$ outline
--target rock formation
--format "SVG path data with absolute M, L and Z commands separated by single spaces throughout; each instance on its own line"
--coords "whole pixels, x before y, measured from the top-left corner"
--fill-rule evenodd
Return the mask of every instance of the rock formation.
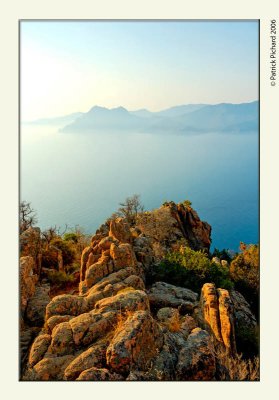
M 158 258 L 158 245 L 164 251 L 173 247 L 181 238 L 187 240 L 194 248 L 209 250 L 211 227 L 200 220 L 194 210 L 185 206 L 167 203 L 155 217 L 160 219 L 164 214 L 164 224 L 169 224 L 170 237 L 159 240 L 155 235 L 148 235 L 152 230 L 150 213 L 137 227 L 130 228 L 124 219 L 118 218 L 101 226 L 92 238 L 90 245 L 83 252 L 81 258 L 79 295 L 64 294 L 54 297 L 46 306 L 44 325 L 33 342 L 22 376 L 23 380 L 208 380 L 214 379 L 216 368 L 214 349 L 214 340 L 219 341 L 230 353 L 235 351 L 233 306 L 228 291 L 216 288 L 212 283 L 203 286 L 200 302 L 198 294 L 187 288 L 181 288 L 162 282 L 157 282 L 147 289 L 145 285 L 145 273 Z M 26 308 L 26 296 L 36 296 L 35 285 L 30 283 L 30 290 L 25 289 L 22 301 Z M 24 271 L 25 281 L 29 270 L 26 265 Z M 240 301 L 235 294 L 235 302 Z

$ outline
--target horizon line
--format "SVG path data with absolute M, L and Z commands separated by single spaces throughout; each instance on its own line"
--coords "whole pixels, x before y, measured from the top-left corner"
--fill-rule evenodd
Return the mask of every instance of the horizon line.
M 210 106 L 226 104 L 237 105 L 244 104 L 248 104 L 256 102 L 259 102 L 259 99 L 255 99 L 255 100 L 236 103 L 229 102 L 211 103 L 187 103 L 175 105 L 165 108 L 162 109 L 158 111 L 150 111 L 149 109 L 145 108 L 138 108 L 133 110 L 129 110 L 129 109 L 123 106 L 118 106 L 109 108 L 104 106 L 101 106 L 97 104 L 89 108 L 88 111 L 74 111 L 63 115 L 51 116 L 40 117 L 35 119 L 29 120 L 23 120 L 19 122 L 24 123 L 29 123 L 34 122 L 45 119 L 53 119 L 66 117 L 75 114 L 79 113 L 84 114 L 88 113 L 91 109 L 96 108 L 102 108 L 111 111 L 111 110 L 115 110 L 120 108 L 124 109 L 129 112 L 146 111 L 151 113 L 154 114 L 166 111 L 176 107 L 180 107 L 192 105 L 193 106 L 197 105 Z

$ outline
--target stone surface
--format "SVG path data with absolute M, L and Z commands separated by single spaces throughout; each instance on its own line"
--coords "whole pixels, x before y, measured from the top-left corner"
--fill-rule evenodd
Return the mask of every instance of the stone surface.
M 203 285 L 201 293 L 201 307 L 203 314 L 204 319 L 208 326 L 212 331 L 218 341 L 223 342 L 221 333 L 221 329 L 219 311 L 218 297 L 216 289 L 214 283 L 207 283 Z
M 109 343 L 105 342 L 99 343 L 101 344 L 94 345 L 79 355 L 69 364 L 65 370 L 64 375 L 65 380 L 73 380 L 77 379 L 82 372 L 89 369 L 93 367 L 97 368 L 101 368 L 105 364 L 106 358 L 106 349 Z
M 132 366 L 144 371 L 147 370 L 153 357 L 155 357 L 160 350 L 163 344 L 163 337 L 159 327 L 148 311 L 137 311 L 123 323 L 123 325 L 119 327 L 107 350 L 107 364 L 116 372 L 122 374 L 128 373 Z
M 235 334 L 234 319 L 233 312 L 233 308 L 230 296 L 228 291 L 224 289 L 217 289 L 218 297 L 221 332 L 223 342 L 227 350 L 234 354 L 236 351 Z
M 47 350 L 51 342 L 51 336 L 47 334 L 42 334 L 38 336 L 37 336 L 32 345 L 29 356 L 29 364 L 31 367 L 38 363 L 43 357 Z
M 64 371 L 68 365 L 74 358 L 72 355 L 67 355 L 65 356 L 59 356 L 51 358 L 44 358 L 33 367 L 33 371 L 30 371 L 29 376 L 29 380 L 40 380 L 44 381 L 53 380 L 63 380 Z
M 20 309 L 23 316 L 27 306 L 28 301 L 31 299 L 35 292 L 36 287 L 35 286 L 38 280 L 38 276 L 34 272 L 35 265 L 33 257 L 29 256 L 25 256 L 20 258 Z
M 124 244 L 117 245 L 113 243 L 110 248 L 110 255 L 113 261 L 114 265 L 114 271 L 116 271 L 122 268 L 129 267 L 136 267 L 136 258 L 133 250 L 131 245 L 127 243 L 122 243 Z
M 53 298 L 46 308 L 46 320 L 55 315 L 64 315 L 68 314 L 69 315 L 76 316 L 87 310 L 87 302 L 83 297 L 72 295 L 67 294 L 63 294 Z
M 235 338 L 235 333 L 233 309 L 233 305 L 228 291 L 224 289 L 216 289 L 214 283 L 207 283 L 203 285 L 201 293 L 201 308 L 204 320 L 209 330 L 211 330 L 218 341 L 223 344 L 230 353 L 235 353 L 236 349 Z
M 255 329 L 257 324 L 256 319 L 250 308 L 249 304 L 245 299 L 242 294 L 234 290 L 231 290 L 230 293 L 231 300 L 233 305 L 234 315 L 236 323 L 239 326 L 245 326 L 250 329 Z
M 29 323 L 30 324 L 34 326 L 43 326 L 45 318 L 45 315 L 46 307 L 50 301 L 49 292 L 50 288 L 49 285 L 37 285 L 34 294 L 30 300 L 29 301 L 26 310 L 26 317 Z
M 188 289 L 179 287 L 163 282 L 157 282 L 153 284 L 148 293 L 150 304 L 156 308 L 171 307 L 183 307 L 184 311 L 192 312 L 198 298 L 198 294 Z
M 185 346 L 180 352 L 176 370 L 176 378 L 179 380 L 191 381 L 192 380 L 197 381 L 211 380 L 214 376 L 216 368 L 214 352 L 209 333 L 199 328 L 195 328 L 189 336 Z
M 141 290 L 135 290 L 131 288 L 127 291 L 121 292 L 114 296 L 106 298 L 97 302 L 94 308 L 99 312 L 113 311 L 121 314 L 123 312 L 132 311 L 149 310 L 149 305 L 148 298 L 145 292 Z
M 122 381 L 123 377 L 121 375 L 114 373 L 110 373 L 107 369 L 103 368 L 102 369 L 93 367 L 82 372 L 76 380 L 79 381 Z
M 72 354 L 74 351 L 74 344 L 73 335 L 70 323 L 68 322 L 63 322 L 55 326 L 52 332 L 52 339 L 51 344 L 48 350 L 49 353 L 54 354 L 59 356 Z
M 129 226 L 123 219 L 124 218 L 117 218 L 113 220 L 112 220 L 110 224 L 110 228 L 109 235 L 110 236 L 115 239 L 120 241 L 122 243 L 131 243 L 132 239 L 132 236 L 130 231 Z

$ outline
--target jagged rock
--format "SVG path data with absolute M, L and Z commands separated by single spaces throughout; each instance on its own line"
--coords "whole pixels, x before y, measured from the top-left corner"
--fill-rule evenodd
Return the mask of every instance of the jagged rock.
M 161 308 L 157 313 L 157 318 L 160 324 L 160 325 L 165 327 L 171 332 L 177 332 L 181 330 L 181 323 L 179 311 L 177 309 L 169 307 L 164 307 L 166 308 Z
M 223 342 L 221 332 L 221 328 L 219 312 L 218 296 L 214 283 L 207 283 L 203 285 L 201 293 L 201 307 L 204 319 L 208 325 L 211 329 L 215 336 L 218 341 Z
M 103 368 L 98 368 L 92 367 L 82 372 L 76 380 L 79 381 L 121 381 L 124 379 L 121 375 L 114 373 L 110 373 L 107 369 Z
M 204 250 L 208 252 L 210 247 L 211 241 L 211 226 L 206 222 L 201 221 L 196 211 L 191 207 L 181 203 L 177 204 L 173 202 L 168 202 L 162 206 L 169 210 L 172 216 L 177 222 L 177 226 L 192 249 L 197 250 Z
M 186 337 L 187 336 L 191 333 L 191 331 L 194 329 L 198 327 L 197 321 L 192 317 L 188 315 L 187 315 L 181 318 L 181 329 Z
M 46 327 L 51 333 L 55 326 L 63 322 L 68 322 L 71 318 L 72 320 L 73 316 L 67 315 L 54 315 L 47 320 L 45 324 Z
M 105 364 L 106 358 L 106 351 L 108 344 L 107 342 L 102 342 L 91 347 L 76 357 L 68 366 L 65 370 L 64 375 L 65 380 L 74 380 L 78 378 L 83 371 L 90 369 L 93 367 L 97 368 L 101 368 Z M 87 377 L 90 375 L 86 375 Z
M 211 380 L 214 376 L 216 368 L 213 346 L 210 336 L 207 332 L 199 328 L 195 328 L 188 337 L 186 344 L 179 353 L 179 357 L 176 369 L 176 378 L 179 380 L 183 380 L 187 381 L 192 380 Z
M 83 281 L 85 279 L 86 267 L 88 260 L 89 257 L 93 250 L 91 246 L 89 246 L 85 248 L 84 249 L 81 256 L 81 260 L 80 275 L 80 280 Z
M 37 336 L 32 345 L 29 356 L 29 364 L 31 367 L 38 363 L 43 357 L 47 350 L 51 342 L 51 336 L 47 334 L 42 334 L 38 336 Z
M 35 286 L 38 280 L 38 276 L 33 273 L 35 266 L 34 259 L 30 256 L 20 257 L 20 305 L 22 316 L 26 309 L 28 302 L 35 292 Z
M 53 298 L 46 308 L 46 320 L 55 315 L 69 315 L 76 316 L 86 311 L 87 311 L 87 303 L 85 298 L 78 296 L 66 294 L 62 294 Z
M 129 226 L 123 219 L 124 218 L 117 218 L 113 220 L 111 220 L 110 227 L 109 236 L 123 243 L 131 243 L 132 239 L 132 236 L 130 231 Z
M 175 308 L 179 307 L 183 308 L 185 314 L 187 312 L 192 312 L 198 298 L 198 294 L 188 289 L 184 288 L 177 287 L 173 285 L 162 282 L 156 282 L 152 286 L 148 292 L 149 301 L 151 306 L 156 308 L 171 307 Z
M 210 283 L 203 284 L 203 286 L 201 293 L 201 308 L 203 316 L 208 328 L 213 332 L 217 340 L 225 345 L 226 349 L 230 352 L 234 353 L 236 349 L 235 341 L 233 309 L 231 299 L 228 291 L 224 289 L 216 289 L 214 284 Z
M 70 325 L 72 329 L 73 334 L 73 338 L 76 345 L 81 345 L 86 346 L 92 343 L 98 339 L 105 335 L 113 329 L 115 324 L 117 315 L 116 312 L 104 312 L 101 314 L 94 310 L 87 314 L 83 314 L 75 318 L 70 321 Z
M 49 354 L 55 354 L 59 356 L 72 354 L 74 351 L 74 346 L 75 346 L 73 338 L 73 334 L 70 323 L 68 322 L 63 322 L 55 326 L 52 332 L 52 339 L 51 344 L 48 350 Z
M 235 335 L 234 321 L 233 312 L 233 308 L 230 296 L 228 291 L 224 289 L 217 289 L 218 296 L 219 310 L 220 321 L 221 329 L 221 333 L 224 344 L 227 349 L 234 354 L 236 352 Z
M 108 256 L 102 256 L 96 263 L 88 267 L 85 274 L 85 280 L 87 288 L 91 287 L 103 278 L 113 272 L 113 265 Z
M 107 363 L 116 373 L 128 373 L 131 367 L 134 366 L 143 371 L 147 370 L 151 361 L 157 354 L 160 350 L 163 344 L 163 337 L 159 327 L 148 311 L 136 311 L 132 316 L 128 317 L 126 321 L 118 329 L 107 350 Z
M 148 298 L 145 292 L 141 290 L 135 290 L 131 288 L 126 291 L 120 292 L 114 296 L 106 298 L 97 302 L 95 306 L 95 310 L 102 313 L 109 311 L 113 311 L 119 313 L 130 311 L 149 310 L 149 305 Z
M 35 292 L 31 299 L 29 301 L 26 310 L 26 316 L 30 324 L 36 326 L 42 326 L 44 323 L 46 307 L 48 304 L 50 300 L 49 293 L 50 288 L 49 285 L 41 285 L 36 287 Z
M 113 237 L 109 236 L 108 236 L 104 238 L 98 243 L 98 247 L 99 247 L 101 251 L 105 251 L 110 249 L 111 244 L 116 242 L 116 241 Z
M 114 271 L 116 271 L 125 267 L 136 267 L 136 258 L 133 250 L 131 245 L 127 243 L 122 243 L 124 244 L 117 245 L 113 243 L 110 248 L 110 255 L 113 261 L 114 265 Z
M 245 326 L 249 329 L 255 329 L 257 324 L 256 319 L 252 312 L 251 311 L 249 304 L 245 299 L 242 294 L 234 290 L 230 290 L 230 296 L 232 301 L 235 319 L 237 326 Z
M 44 358 L 36 364 L 33 368 L 28 374 L 25 380 L 40 380 L 44 381 L 51 380 L 63 380 L 64 371 L 71 361 L 73 360 L 74 356 L 72 355 L 64 355 L 66 356 L 61 356 L 50 358 Z
M 28 353 L 32 342 L 38 333 L 39 332 L 39 328 L 32 327 L 32 328 L 21 327 L 20 338 L 20 352 L 21 366 L 22 368 L 24 364 L 27 359 Z

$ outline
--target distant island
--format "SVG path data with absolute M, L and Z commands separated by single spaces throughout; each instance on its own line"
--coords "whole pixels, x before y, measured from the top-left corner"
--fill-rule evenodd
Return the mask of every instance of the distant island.
M 228 103 L 223 103 L 214 105 L 200 104 L 191 104 L 172 107 L 158 112 L 154 112 L 144 109 L 133 111 L 129 111 L 123 107 L 119 107 L 110 109 L 103 107 L 95 106 L 85 113 L 80 112 L 61 117 L 33 121 L 28 123 L 34 125 L 61 125 L 60 132 L 89 132 L 112 131 L 125 131 L 130 130 L 136 132 L 157 133 L 155 132 L 188 133 L 202 133 L 211 132 L 238 133 L 253 132 L 258 131 L 259 103 L 257 100 L 249 103 L 234 104 Z

